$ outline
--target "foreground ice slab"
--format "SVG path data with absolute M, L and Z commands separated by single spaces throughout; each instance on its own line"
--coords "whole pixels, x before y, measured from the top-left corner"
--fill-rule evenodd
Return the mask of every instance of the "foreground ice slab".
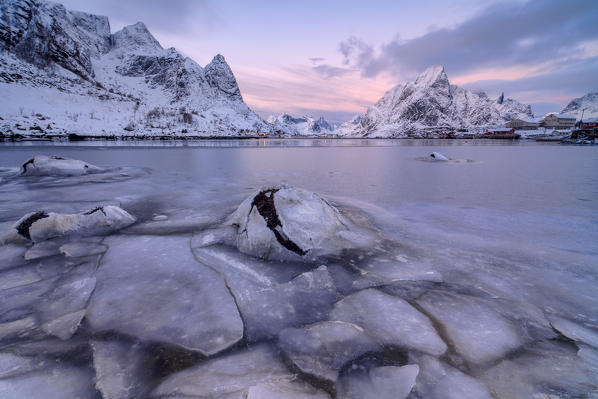
M 337 387 L 337 398 L 342 399 L 404 399 L 408 396 L 415 384 L 419 369 L 418 365 L 408 365 L 400 367 L 392 366 L 379 367 L 364 371 L 352 372 L 340 378 Z
M 230 217 L 228 223 L 236 227 L 236 245 L 241 252 L 266 259 L 296 259 L 305 258 L 312 259 L 322 255 L 331 255 L 340 253 L 344 249 L 370 247 L 373 242 L 373 237 L 371 233 L 359 228 L 342 215 L 334 206 L 316 194 L 305 190 L 284 185 L 277 185 L 262 188 L 247 198 Z
M 366 334 L 362 328 L 354 324 L 337 321 L 327 321 L 317 323 L 301 328 L 290 328 L 282 331 L 279 337 L 279 345 L 292 362 L 304 373 L 312 375 L 320 379 L 335 382 L 342 367 L 347 363 L 366 353 L 380 350 L 381 346 Z
M 149 391 L 151 372 L 151 360 L 140 345 L 116 341 L 108 341 L 92 340 L 91 345 L 93 352 L 93 363 L 96 374 L 96 387 L 102 394 L 102 399 L 130 399 L 146 397 Z
M 14 242 L 29 242 L 38 243 L 56 237 L 105 235 L 133 224 L 136 219 L 124 210 L 116 206 L 102 206 L 77 214 L 63 214 L 41 211 L 30 213 L 18 220 L 0 240 L 7 243 Z
M 29 176 L 73 176 L 100 172 L 104 170 L 96 166 L 80 160 L 69 159 L 56 156 L 37 155 L 23 163 L 21 174 Z
M 166 236 L 111 236 L 104 241 L 108 248 L 96 275 L 97 285 L 88 307 L 87 316 L 92 331 L 96 332 L 112 330 L 137 337 L 145 341 L 157 341 L 175 345 L 207 355 L 212 355 L 230 346 L 243 337 L 243 324 L 233 298 L 225 285 L 223 278 L 212 270 L 196 262 L 191 254 L 188 237 Z
M 49 366 L 13 377 L 0 379 L 0 398 L 56 399 L 77 398 L 96 398 L 96 392 L 93 386 L 93 373 L 85 367 L 66 365 L 48 362 Z
M 438 356 L 443 354 L 447 349 L 446 345 L 438 335 L 429 319 L 404 300 L 381 292 L 375 289 L 367 289 L 346 297 L 335 305 L 330 317 L 331 320 L 339 320 L 356 324 L 363 328 L 366 333 L 384 345 L 391 345 L 420 351 Z
M 256 385 L 249 388 L 247 394 L 246 399 L 322 399 L 330 399 L 329 395 L 323 391 L 312 386 L 307 383 L 296 380 L 286 380 L 284 379 L 271 382 L 267 382 Z
M 414 390 L 418 398 L 433 399 L 493 399 L 488 389 L 484 384 L 435 358 L 427 355 L 423 355 L 415 359 L 410 358 L 410 362 L 417 363 L 420 369 Z M 503 398 L 511 398 L 507 396 Z
M 430 291 L 416 301 L 433 317 L 442 325 L 458 353 L 471 364 L 481 365 L 497 359 L 518 348 L 525 343 L 525 339 L 521 336 L 513 323 L 496 310 L 488 303 L 480 298 L 471 297 L 444 292 L 434 292 Z
M 171 375 L 156 388 L 150 396 L 154 398 L 184 397 L 195 398 L 247 398 L 247 392 L 250 388 L 265 383 L 293 379 L 294 377 L 279 359 L 276 353 L 270 346 L 260 345 L 249 350 L 238 352 L 207 361 L 198 365 Z
M 221 246 L 212 246 L 205 248 L 193 248 L 196 259 L 221 273 L 225 278 L 228 286 L 234 296 L 245 325 L 246 338 L 250 341 L 274 338 L 283 328 L 302 325 L 326 319 L 338 296 L 330 274 L 324 265 L 310 271 L 303 262 L 289 262 L 283 263 L 267 262 L 244 255 L 235 250 Z

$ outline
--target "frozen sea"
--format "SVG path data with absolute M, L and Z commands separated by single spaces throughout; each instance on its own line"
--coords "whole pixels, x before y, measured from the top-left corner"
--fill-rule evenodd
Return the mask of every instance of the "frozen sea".
M 416 399 L 479 398 L 514 399 L 598 398 L 598 153 L 594 147 L 566 146 L 552 143 L 444 140 L 267 140 L 153 141 L 0 143 L 0 234 L 29 212 L 80 213 L 100 206 L 117 205 L 135 217 L 135 224 L 106 236 L 61 237 L 30 244 L 0 244 L 0 398 L 405 398 Z M 248 196 L 265 186 L 284 184 L 317 193 L 351 222 L 376 236 L 371 246 L 309 260 L 265 260 L 239 252 L 223 223 Z M 18 167 L 38 153 L 76 159 L 104 168 L 104 172 L 80 176 L 18 176 Z M 429 160 L 432 151 L 451 158 L 448 162 Z

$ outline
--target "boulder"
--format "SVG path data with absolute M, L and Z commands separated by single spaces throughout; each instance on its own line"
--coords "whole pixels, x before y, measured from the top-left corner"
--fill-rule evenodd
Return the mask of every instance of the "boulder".
M 449 158 L 442 154 L 437 152 L 432 152 L 429 156 L 430 159 L 436 161 L 449 161 Z
M 56 156 L 37 155 L 22 164 L 21 174 L 27 176 L 75 176 L 101 172 L 103 169 L 83 161 L 65 158 Z
M 52 238 L 74 236 L 93 236 L 106 235 L 135 223 L 136 219 L 126 211 L 117 206 L 101 206 L 78 214 L 64 214 L 41 211 L 29 213 L 17 221 L 2 238 L 0 242 L 9 243 L 14 242 L 18 243 L 29 242 L 38 243 Z
M 262 188 L 247 198 L 229 218 L 228 223 L 236 228 L 236 246 L 241 252 L 265 259 L 285 260 L 290 259 L 312 259 L 325 255 L 338 255 L 342 250 L 354 248 L 368 248 L 373 245 L 374 239 L 372 233 L 358 227 L 345 217 L 330 203 L 316 194 L 309 191 L 284 185 L 276 185 Z

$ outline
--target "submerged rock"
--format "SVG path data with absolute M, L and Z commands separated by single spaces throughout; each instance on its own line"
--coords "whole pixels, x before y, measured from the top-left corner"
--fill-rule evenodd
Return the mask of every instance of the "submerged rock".
M 73 176 L 101 172 L 103 169 L 96 166 L 80 160 L 69 159 L 56 156 L 37 155 L 28 160 L 22 165 L 21 174 L 28 176 Z
M 373 240 L 372 234 L 356 226 L 327 201 L 316 194 L 305 190 L 284 185 L 277 185 L 263 188 L 253 194 L 242 203 L 229 219 L 228 224 L 236 227 L 236 245 L 241 252 L 266 259 L 296 259 L 303 258 L 312 259 L 319 256 L 339 254 L 343 249 L 371 247 Z
M 293 379 L 294 375 L 288 371 L 284 364 L 280 361 L 275 351 L 267 345 L 261 345 L 248 350 L 242 351 L 206 361 L 198 365 L 173 374 L 164 380 L 152 393 L 149 397 L 156 398 L 186 397 L 193 398 L 246 398 L 250 388 L 265 383 Z
M 331 320 L 339 320 L 354 323 L 363 328 L 367 334 L 375 339 L 381 344 L 416 350 L 438 356 L 442 355 L 448 347 L 439 336 L 428 318 L 404 300 L 381 292 L 375 289 L 367 289 L 346 297 L 335 305 L 330 317 Z
M 366 353 L 380 350 L 381 346 L 366 334 L 362 328 L 354 324 L 337 321 L 323 321 L 301 328 L 291 328 L 283 330 L 279 337 L 279 345 L 291 361 L 304 373 L 312 375 L 320 379 L 335 382 L 342 367 L 347 363 Z
M 78 214 L 63 214 L 41 211 L 30 213 L 19 219 L 2 238 L 5 243 L 16 242 L 29 242 L 38 243 L 51 238 L 73 236 L 88 236 L 105 235 L 121 229 L 134 223 L 137 219 L 118 206 L 101 206 Z
M 246 399 L 329 399 L 331 397 L 325 392 L 312 386 L 308 383 L 297 380 L 290 380 L 284 379 L 275 381 L 262 383 L 251 387 L 248 389 Z
M 196 262 L 191 253 L 188 237 L 166 236 L 110 236 L 103 242 L 109 247 L 96 273 L 97 285 L 87 309 L 87 319 L 92 332 L 115 331 L 136 337 L 144 341 L 163 342 L 207 355 L 212 355 L 231 346 L 243 337 L 243 324 L 234 300 L 220 275 L 214 271 Z
M 442 154 L 437 152 L 432 152 L 429 157 L 431 160 L 438 161 L 449 161 L 449 158 Z
M 342 399 L 405 399 L 414 387 L 419 370 L 418 365 L 407 365 L 402 367 L 388 366 L 372 368 L 368 371 L 353 372 L 343 376 L 339 380 L 337 386 L 337 398 Z

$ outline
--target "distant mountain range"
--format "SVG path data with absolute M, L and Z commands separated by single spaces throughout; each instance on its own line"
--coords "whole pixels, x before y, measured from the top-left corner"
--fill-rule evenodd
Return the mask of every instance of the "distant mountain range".
M 442 66 L 432 66 L 419 75 L 415 81 L 398 85 L 388 91 L 377 103 L 370 107 L 365 114 L 353 128 L 346 131 L 346 135 L 366 137 L 401 137 L 407 133 L 432 128 L 445 128 L 452 129 L 482 126 L 499 126 L 515 118 L 533 118 L 531 107 L 512 99 L 505 99 L 503 94 L 497 99 L 490 99 L 484 92 L 473 92 L 451 84 Z
M 282 114 L 276 117 L 271 115 L 266 121 L 271 124 L 273 133 L 282 134 L 288 134 L 298 136 L 307 136 L 324 135 L 333 133 L 336 127 L 331 123 L 327 121 L 322 117 L 318 119 L 308 116 L 297 118 L 291 116 L 287 114 Z
M 0 101 L 0 131 L 7 135 L 24 134 L 51 135 L 71 133 L 95 136 L 239 136 L 270 130 L 269 126 L 245 104 L 234 76 L 223 56 L 218 55 L 203 68 L 191 59 L 183 56 L 173 48 L 163 49 L 141 21 L 112 34 L 107 17 L 66 10 L 63 5 L 37 0 L 0 0 L 0 88 L 2 95 Z
M 576 116 L 577 118 L 581 118 L 583 113 L 583 118 L 594 117 L 598 117 L 598 92 L 593 92 L 585 95 L 581 97 L 573 99 L 561 112 L 569 114 Z
M 322 118 L 303 117 L 297 118 L 284 114 L 264 121 L 245 104 L 233 73 L 222 55 L 217 55 L 204 68 L 172 47 L 164 50 L 141 21 L 112 34 L 107 17 L 67 10 L 62 5 L 41 0 L 0 0 L 0 136 L 50 137 L 71 134 L 88 136 L 181 137 L 255 136 L 260 133 L 284 136 L 319 136 L 323 134 L 356 137 L 401 137 L 410 132 L 437 128 L 455 129 L 502 125 L 515 118 L 532 119 L 531 107 L 503 96 L 493 100 L 482 92 L 475 92 L 450 84 L 443 67 L 435 66 L 420 74 L 415 81 L 395 86 L 364 114 L 340 125 L 333 124 Z M 591 93 L 572 101 L 563 111 L 578 116 L 598 116 L 598 93 Z

